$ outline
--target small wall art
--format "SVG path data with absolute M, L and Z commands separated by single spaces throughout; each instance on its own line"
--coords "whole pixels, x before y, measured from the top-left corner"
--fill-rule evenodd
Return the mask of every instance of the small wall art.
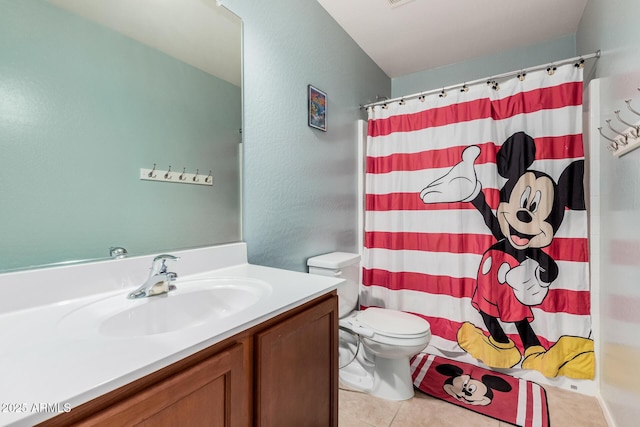
M 326 93 L 309 84 L 308 86 L 308 126 L 327 132 L 327 97 Z

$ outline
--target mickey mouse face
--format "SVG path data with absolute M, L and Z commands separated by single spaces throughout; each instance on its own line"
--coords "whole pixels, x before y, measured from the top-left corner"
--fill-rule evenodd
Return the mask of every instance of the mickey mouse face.
M 488 387 L 484 383 L 472 378 L 468 375 L 462 375 L 452 379 L 451 383 L 445 384 L 443 388 L 447 393 L 456 399 L 467 404 L 486 406 L 491 402 L 491 398 L 487 396 Z
M 519 178 L 513 188 L 508 200 L 499 204 L 497 211 L 497 218 L 502 232 L 509 240 L 512 246 L 517 249 L 540 248 L 548 246 L 554 238 L 554 230 L 552 226 L 547 220 L 553 208 L 555 185 L 551 178 L 545 175 L 538 175 L 528 170 Z

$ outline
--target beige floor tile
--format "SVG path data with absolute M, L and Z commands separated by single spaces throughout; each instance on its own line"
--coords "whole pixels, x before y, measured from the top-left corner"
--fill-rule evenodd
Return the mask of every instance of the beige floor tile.
M 358 427 L 363 426 L 384 427 L 388 427 L 403 403 L 381 399 L 370 395 L 341 389 L 339 392 L 339 427 Z
M 499 421 L 443 401 L 434 398 L 416 390 L 416 396 L 412 399 L 404 402 L 391 424 L 392 427 L 458 427 L 462 426 L 485 427 L 499 427 Z
M 607 422 L 596 398 L 589 396 L 550 386 L 545 386 L 550 415 L 550 425 L 554 427 L 574 426 L 589 427 L 607 427 Z
M 339 413 L 339 418 L 338 423 L 339 427 L 372 427 L 372 425 L 359 420 L 355 414 L 343 413 Z
M 501 422 L 466 409 L 441 401 L 416 390 L 416 395 L 413 399 L 402 402 L 391 402 L 362 393 L 339 390 L 339 427 L 457 427 L 461 426 L 484 427 L 511 427 L 511 424 Z M 544 386 L 547 392 L 551 427 L 608 427 L 596 398 L 549 386 Z

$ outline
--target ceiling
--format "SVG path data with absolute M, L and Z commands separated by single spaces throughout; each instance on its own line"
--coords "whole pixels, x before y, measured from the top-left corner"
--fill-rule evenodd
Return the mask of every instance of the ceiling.
M 389 77 L 393 78 L 508 50 L 553 40 L 576 32 L 587 0 L 383 0 L 317 0 L 339 24 Z

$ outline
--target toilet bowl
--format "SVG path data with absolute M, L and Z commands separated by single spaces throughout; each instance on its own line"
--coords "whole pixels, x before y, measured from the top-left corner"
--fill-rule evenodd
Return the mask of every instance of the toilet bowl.
M 343 387 L 369 393 L 388 400 L 405 400 L 413 397 L 414 393 L 411 377 L 409 360 L 427 346 L 431 337 L 429 322 L 418 316 L 395 310 L 373 307 L 360 311 L 356 310 L 359 287 L 359 255 L 341 252 L 335 252 L 308 259 L 309 273 L 344 278 L 345 282 L 338 287 L 340 339 L 340 382 Z

